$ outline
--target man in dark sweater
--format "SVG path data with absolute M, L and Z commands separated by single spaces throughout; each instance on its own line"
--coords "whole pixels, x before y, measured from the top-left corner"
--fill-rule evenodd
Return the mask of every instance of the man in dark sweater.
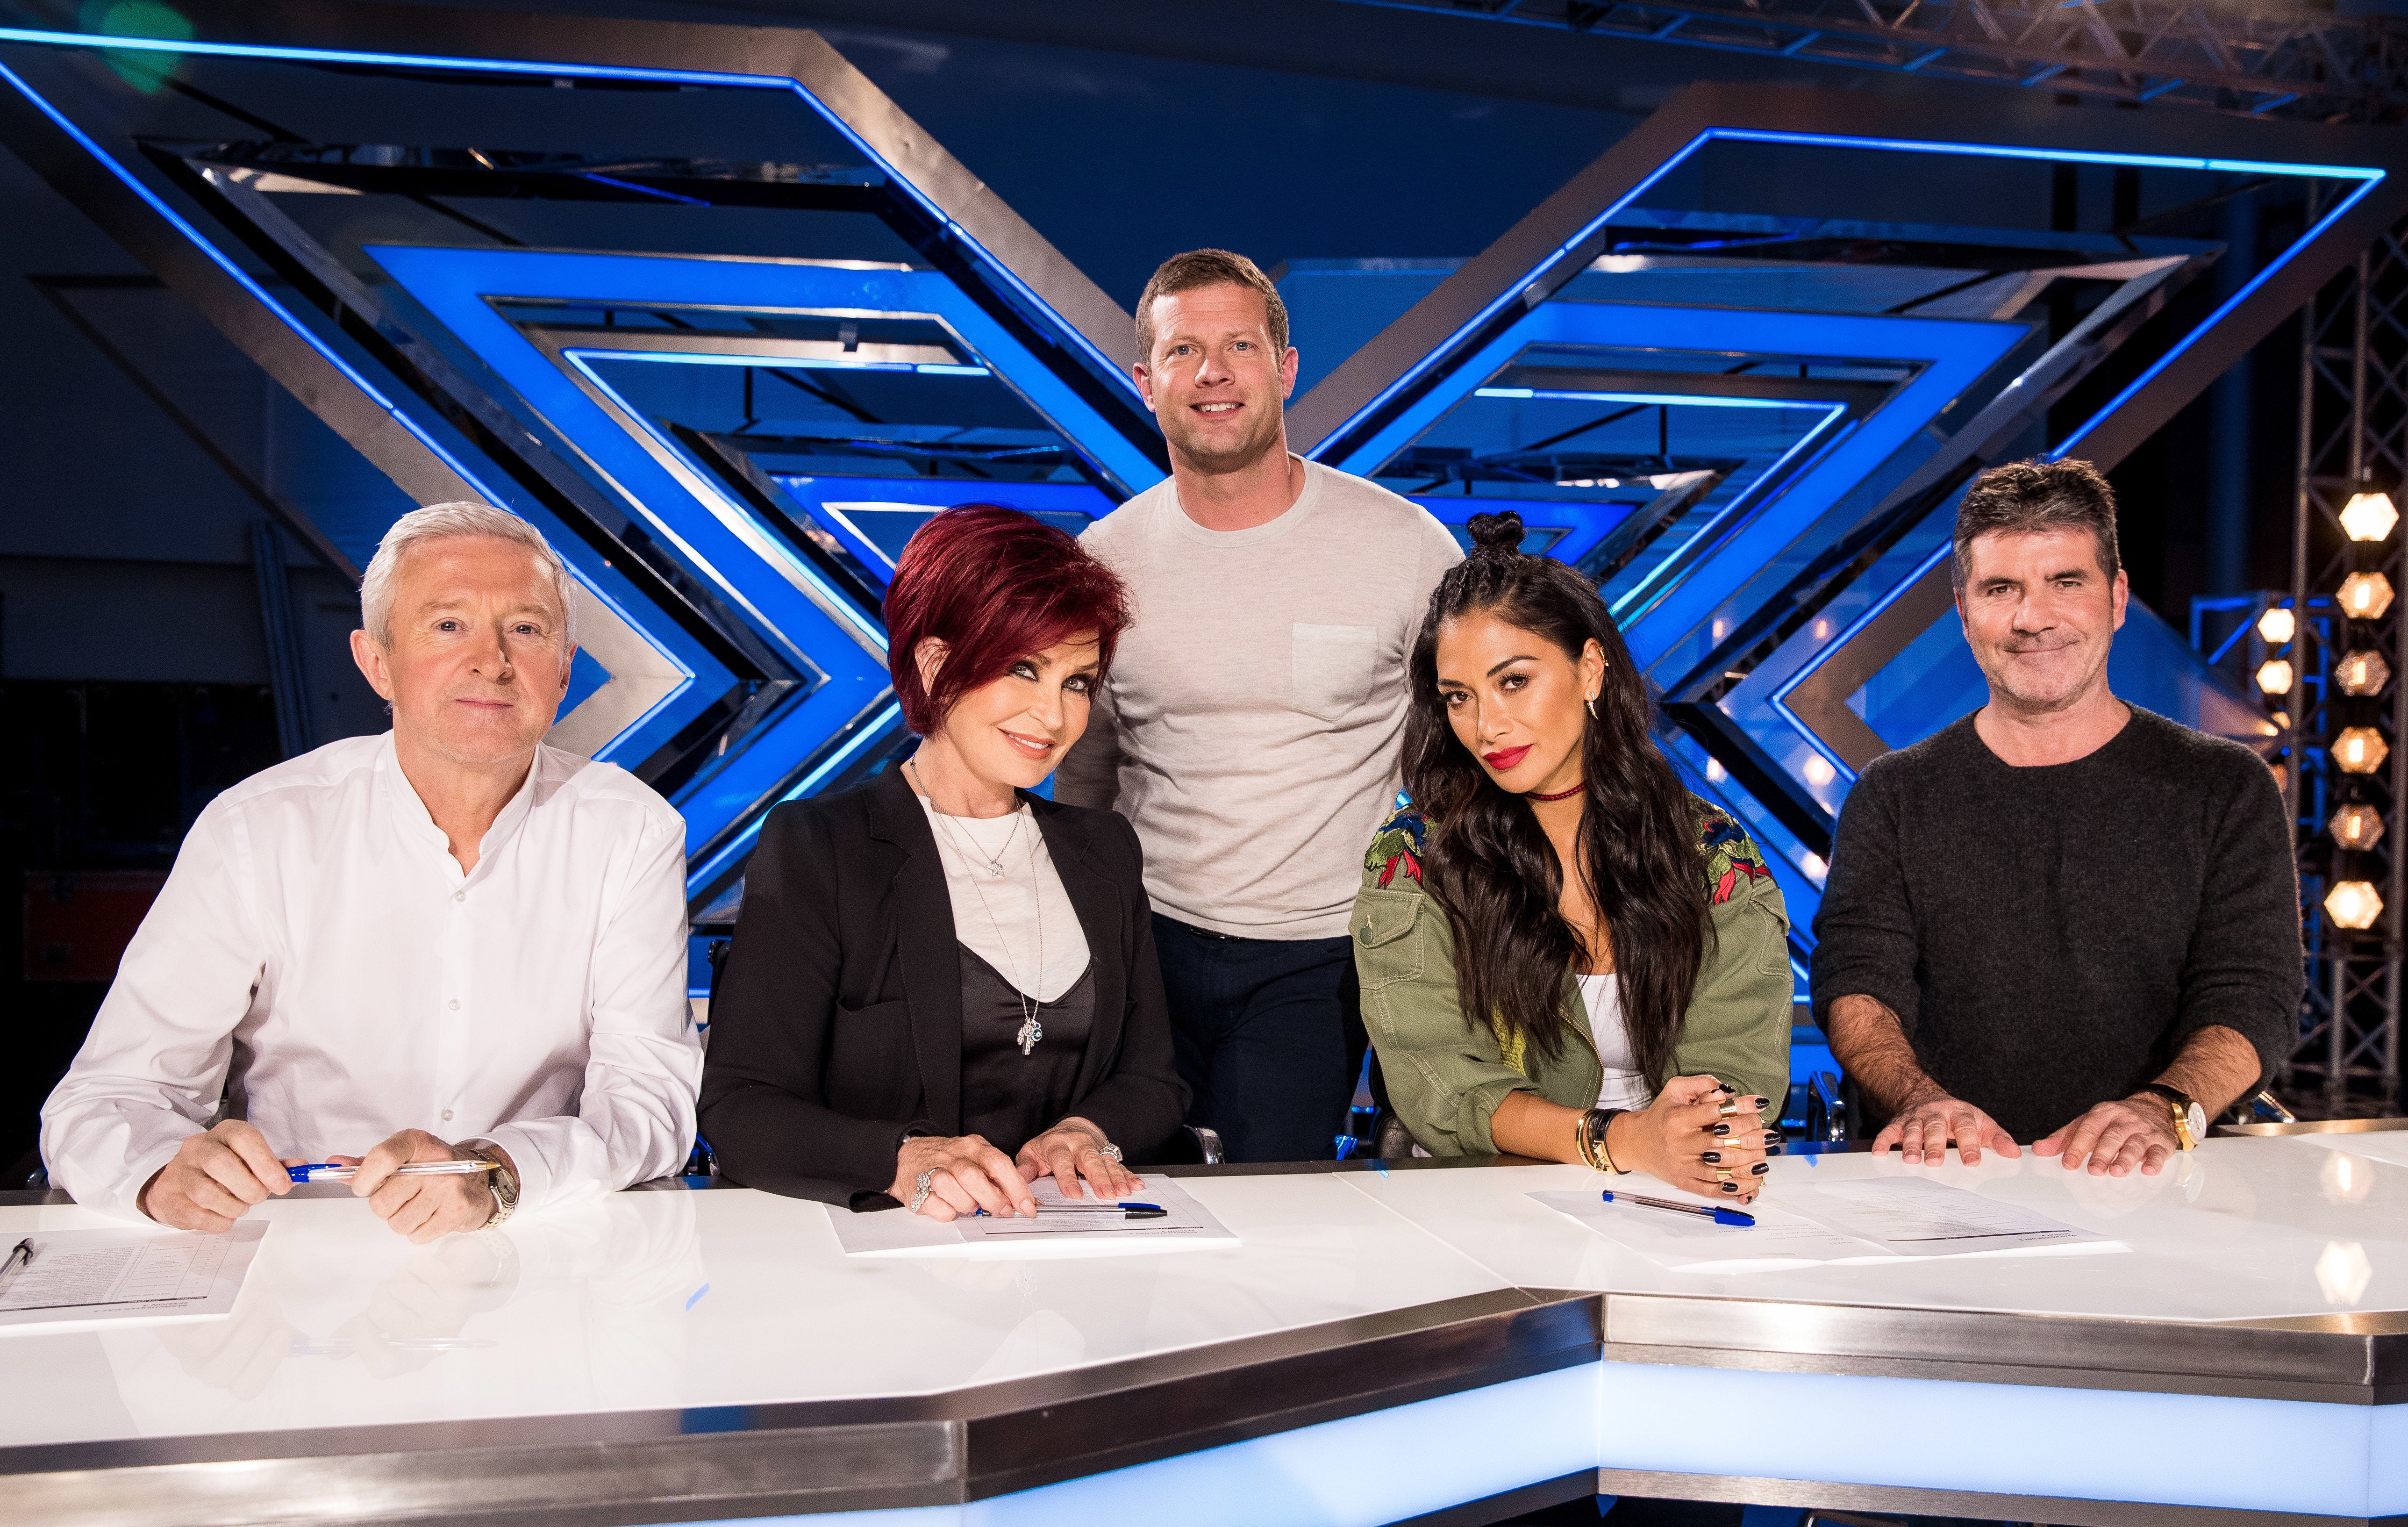
M 1966 638 L 1988 682 L 1989 701 L 1969 718 L 1868 767 L 1845 802 L 1816 929 L 1813 1002 L 1836 1055 L 1876 1112 L 1889 1116 L 1874 1147 L 1899 1145 L 1905 1161 L 1941 1163 L 1952 1140 L 1970 1165 L 1985 1148 L 2016 1156 L 2018 1138 L 2092 1174 L 2155 1173 L 2288 1053 L 2303 986 L 2297 876 L 2281 796 L 2267 767 L 2247 750 L 2126 704 L 2109 692 L 2106 657 L 2128 602 L 2108 484 L 2087 462 L 2001 466 L 1977 478 L 1959 507 L 1952 569 Z

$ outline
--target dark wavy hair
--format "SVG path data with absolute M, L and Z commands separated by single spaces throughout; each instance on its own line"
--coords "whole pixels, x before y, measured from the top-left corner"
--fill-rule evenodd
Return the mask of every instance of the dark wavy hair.
M 1652 1084 L 1665 1077 L 1711 935 L 1691 798 L 1654 741 L 1654 700 L 1598 591 L 1568 565 L 1520 552 L 1522 520 L 1512 512 L 1471 519 L 1474 550 L 1439 581 L 1412 652 L 1404 784 L 1427 822 L 1424 886 L 1449 917 L 1455 944 L 1458 994 L 1468 1023 L 1486 1018 L 1501 1031 L 1517 1031 L 1550 1059 L 1563 1052 L 1566 983 L 1587 952 L 1558 909 L 1564 870 L 1527 802 L 1500 789 L 1454 733 L 1437 682 L 1437 649 L 1442 627 L 1466 614 L 1485 613 L 1548 641 L 1577 662 L 1588 641 L 1598 641 L 1607 660 L 1595 719 L 1585 726 L 1581 749 L 1585 801 L 1579 829 L 1580 871 L 1611 939 L 1627 1035 L 1634 1059 Z
M 1119 636 L 1129 622 L 1129 597 L 1120 579 L 1064 531 L 1020 511 L 992 504 L 964 504 L 938 512 L 913 534 L 900 555 L 882 607 L 889 629 L 890 675 L 908 728 L 918 737 L 933 734 L 958 698 L 1003 675 L 1014 662 L 1084 631 L 1097 635 L 1097 682 L 1108 676 Z M 950 649 L 932 691 L 923 685 L 915 654 L 923 639 L 943 640 Z

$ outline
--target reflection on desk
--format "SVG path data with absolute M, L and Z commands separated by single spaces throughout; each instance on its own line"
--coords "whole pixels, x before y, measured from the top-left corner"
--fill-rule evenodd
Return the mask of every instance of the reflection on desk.
M 703 1406 L 931 1392 L 1431 1303 L 1498 1287 L 1471 1259 L 1445 1250 L 1334 1176 L 1202 1179 L 1190 1186 L 1242 1239 L 1240 1249 L 1088 1260 L 909 1261 L 843 1257 L 822 1205 L 742 1190 L 628 1192 L 515 1220 L 499 1229 L 413 1248 L 348 1197 L 281 1200 L 254 1210 L 276 1225 L 229 1319 L 189 1328 L 136 1328 L 106 1336 L 0 1337 L 0 1382 L 58 1393 L 61 1401 L 9 1417 L 0 1445 Z M 0 1208 L 0 1230 L 107 1223 L 80 1208 Z
M 2312 1145 L 2300 1139 L 2219 1139 L 2175 1160 L 2163 1174 L 2118 1178 L 2065 1171 L 2053 1158 L 1988 1156 L 1977 1166 L 1908 1167 L 1896 1155 L 1838 1154 L 1778 1158 L 1760 1203 L 1777 1207 L 1784 1184 L 1910 1175 L 1971 1188 L 2131 1246 L 2132 1254 L 2069 1259 L 1991 1259 L 1726 1274 L 1665 1270 L 1501 1188 L 1509 1178 L 1531 1188 L 1577 1188 L 1598 1180 L 1580 1167 L 1540 1167 L 1488 1173 L 1396 1173 L 1357 1177 L 1364 1190 L 1517 1286 L 1683 1294 L 1928 1309 L 1985 1310 L 2162 1320 L 2227 1320 L 2408 1308 L 2408 1166 L 2353 1153 L 2371 1136 L 2344 1136 Z M 2348 1156 L 2350 1166 L 2337 1170 L 2330 1154 Z

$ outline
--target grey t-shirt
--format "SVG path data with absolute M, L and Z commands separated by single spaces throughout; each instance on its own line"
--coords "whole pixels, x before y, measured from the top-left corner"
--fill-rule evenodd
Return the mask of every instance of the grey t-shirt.
M 1127 581 L 1136 608 L 1083 738 L 1060 767 L 1054 796 L 1072 804 L 1115 807 L 1133 822 L 1144 851 L 1146 887 L 1157 910 L 1182 922 L 1231 936 L 1280 940 L 1344 937 L 1365 850 L 1396 793 L 1407 699 L 1405 663 L 1437 579 L 1461 556 L 1453 536 L 1426 511 L 1364 480 L 1307 461 L 1302 494 L 1280 518 L 1242 531 L 1211 531 L 1187 517 L 1169 479 L 1136 497 L 1085 531 L 1082 543 Z

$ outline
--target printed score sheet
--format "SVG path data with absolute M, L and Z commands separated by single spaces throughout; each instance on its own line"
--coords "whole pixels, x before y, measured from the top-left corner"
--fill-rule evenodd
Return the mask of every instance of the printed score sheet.
M 228 1314 L 267 1227 L 264 1221 L 249 1220 L 223 1233 L 160 1232 L 136 1229 L 36 1232 L 28 1236 L 32 1259 L 0 1272 L 0 1329 L 56 1329 L 61 1325 L 209 1318 Z M 14 1247 L 18 1240 L 0 1236 L 0 1255 Z

